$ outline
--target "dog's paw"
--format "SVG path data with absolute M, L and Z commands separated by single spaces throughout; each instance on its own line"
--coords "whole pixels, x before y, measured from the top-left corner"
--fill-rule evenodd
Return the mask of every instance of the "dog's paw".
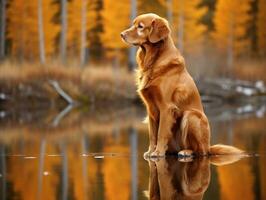
M 183 162 L 192 162 L 193 161 L 193 157 L 191 156 L 187 157 L 178 157 L 178 161 Z
M 152 152 L 150 151 L 148 151 L 144 153 L 143 156 L 145 160 L 149 160 L 150 156 Z
M 193 151 L 191 150 L 183 150 L 179 152 L 178 153 L 178 160 L 181 162 L 189 162 L 193 161 Z
M 159 157 L 164 157 L 165 156 L 165 152 L 159 151 L 160 150 L 155 150 L 154 152 L 150 154 L 150 157 L 154 158 Z

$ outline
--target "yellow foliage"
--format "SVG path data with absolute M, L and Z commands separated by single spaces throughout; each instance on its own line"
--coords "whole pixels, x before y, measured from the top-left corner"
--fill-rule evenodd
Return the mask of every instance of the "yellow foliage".
M 149 13 L 154 13 L 162 17 L 166 17 L 165 14 L 166 16 L 164 1 L 166 0 L 139 0 L 137 1 L 138 5 L 138 14 Z
M 38 55 L 38 40 L 37 35 L 38 37 L 37 14 L 37 1 L 27 1 L 15 0 L 10 2 L 7 12 L 9 22 L 8 27 L 8 33 L 7 37 L 12 40 L 12 45 L 11 50 L 13 55 L 18 56 L 24 56 L 27 58 L 32 58 Z
M 187 53 L 195 53 L 200 50 L 202 49 L 202 47 L 204 40 L 204 35 L 207 29 L 207 27 L 199 22 L 203 16 L 207 11 L 207 8 L 203 7 L 198 7 L 201 2 L 200 0 L 186 1 L 188 0 L 173 0 L 172 2 L 173 18 L 172 31 L 172 35 L 178 46 L 178 34 L 180 26 L 181 20 L 180 22 L 180 17 L 184 18 L 183 19 L 183 34 L 184 36 L 183 41 L 184 51 Z M 162 4 L 166 6 L 167 4 L 166 0 L 160 0 Z
M 130 26 L 130 1 L 128 0 L 122 1 L 104 0 L 103 5 L 102 15 L 103 19 L 104 31 L 102 35 L 102 42 L 105 48 L 115 49 L 124 48 L 127 46 L 121 41 L 120 34 L 120 32 Z
M 8 32 L 7 37 L 12 41 L 11 50 L 11 54 L 15 56 L 22 57 L 30 59 L 34 59 L 38 58 L 39 52 L 38 17 L 38 1 L 28 1 L 14 0 L 11 1 L 7 11 L 8 19 L 8 23 L 7 30 Z M 54 53 L 55 47 L 55 38 L 59 28 L 52 20 L 52 19 L 58 8 L 58 6 L 54 5 L 52 0 L 44 0 L 43 3 L 43 23 L 45 46 L 47 55 Z
M 50 56 L 54 54 L 56 49 L 56 43 L 55 39 L 58 33 L 60 28 L 59 25 L 53 22 L 53 18 L 55 14 L 58 10 L 59 9 L 58 5 L 54 4 L 54 0 L 43 0 L 42 4 L 43 6 L 43 28 L 44 32 L 45 48 L 46 55 Z
M 67 38 L 67 42 L 69 49 L 69 50 L 78 55 L 81 48 L 80 42 L 81 42 L 82 19 L 82 12 L 83 4 L 84 0 L 73 0 L 68 3 L 68 19 Z M 92 29 L 95 23 L 96 19 L 96 13 L 94 9 L 95 2 L 87 0 L 86 11 L 86 30 L 87 32 Z M 87 46 L 89 45 L 88 37 L 86 37 L 87 41 L 86 47 Z
M 233 56 L 237 56 L 245 53 L 251 43 L 250 44 L 250 39 L 246 37 L 247 31 L 248 26 L 247 26 L 252 16 L 248 13 L 251 7 L 251 0 L 233 0 L 235 1 L 227 0 L 218 0 L 216 7 L 216 10 L 214 18 L 215 30 L 213 37 L 217 46 L 220 50 L 220 51 L 225 52 L 228 48 L 231 39 L 232 40 Z

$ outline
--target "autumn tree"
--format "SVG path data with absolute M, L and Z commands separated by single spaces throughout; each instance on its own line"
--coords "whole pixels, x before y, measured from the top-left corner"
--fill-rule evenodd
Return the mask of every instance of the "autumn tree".
M 163 0 L 163 4 L 161 0 L 139 0 L 138 3 L 138 8 L 139 14 L 148 13 L 154 13 L 159 15 L 163 17 L 166 17 L 166 9 L 164 3 L 164 1 L 170 1 L 168 0 Z
M 257 30 L 257 39 L 258 49 L 261 56 L 266 56 L 266 11 L 266 0 L 258 0 L 258 7 L 257 24 L 256 22 Z
M 206 30 L 206 25 L 203 25 L 200 21 L 207 11 L 206 6 L 200 6 L 201 1 L 199 0 L 190 1 L 180 0 L 174 0 L 170 1 L 168 0 L 160 0 L 161 4 L 165 6 L 169 10 L 172 5 L 172 19 L 173 23 L 169 25 L 171 25 L 172 31 L 172 35 L 179 49 L 183 53 L 188 54 L 188 53 L 192 54 L 196 54 L 202 47 L 204 40 L 204 34 Z
M 208 29 L 208 31 L 212 31 L 214 28 L 213 19 L 214 15 L 215 7 L 217 0 L 202 0 L 202 3 L 201 1 L 200 6 L 204 6 L 207 7 L 207 11 L 202 17 L 200 21 L 202 23 L 206 25 Z
M 42 0 L 38 0 L 38 25 L 39 41 L 39 55 L 41 64 L 44 64 L 46 60 L 45 51 L 45 41 L 44 37 L 43 22 L 43 5 Z
M 56 51 L 56 37 L 59 32 L 60 28 L 59 25 L 56 24 L 53 19 L 56 12 L 58 12 L 59 8 L 59 6 L 53 3 L 53 0 L 43 0 L 42 6 L 43 14 L 43 28 L 45 44 L 45 54 L 50 57 L 54 55 Z
M 7 36 L 10 41 L 11 39 L 11 54 L 22 59 L 26 58 L 27 59 L 32 59 L 38 56 L 39 52 L 38 47 L 38 42 L 37 7 L 37 1 L 26 1 L 14 0 L 9 2 L 9 6 L 7 11 L 9 23 L 7 28 L 8 30 Z
M 68 48 L 70 55 L 75 57 L 79 55 L 83 58 L 81 60 L 84 65 L 87 58 L 87 54 L 88 48 L 92 48 L 92 52 L 94 52 L 94 47 L 96 46 L 99 48 L 100 45 L 98 44 L 100 40 L 99 36 L 101 31 L 101 17 L 99 14 L 102 7 L 102 2 L 99 0 L 94 0 L 87 2 L 85 2 L 89 0 L 73 0 L 69 2 L 68 11 L 68 25 L 67 40 Z
M 60 53 L 61 61 L 64 63 L 66 59 L 67 49 L 67 41 L 66 37 L 68 30 L 67 31 L 68 26 L 68 22 L 67 18 L 68 14 L 67 10 L 68 4 L 67 0 L 60 0 L 61 12 L 60 19 L 61 23 L 60 38 Z
M 81 39 L 80 52 L 81 50 L 80 55 L 80 62 L 82 67 L 85 63 L 86 55 L 86 33 L 87 33 L 86 29 L 87 15 L 86 17 L 87 12 L 86 12 L 87 10 L 88 0 L 84 0 L 82 1 L 81 18 Z
M 235 58 L 244 54 L 249 50 L 250 46 L 250 38 L 247 37 L 247 31 L 249 22 L 251 17 L 249 13 L 251 0 L 236 0 L 232 1 L 228 0 L 218 0 L 216 7 L 216 10 L 215 14 L 214 19 L 215 30 L 213 36 L 215 43 L 217 47 L 221 53 L 227 56 L 227 66 L 232 68 Z
M 94 5 L 91 11 L 93 13 L 94 13 L 90 20 L 90 24 L 88 32 L 88 41 L 90 56 L 91 60 L 96 61 L 98 61 L 102 59 L 103 55 L 103 46 L 101 41 L 101 37 L 103 30 L 103 19 L 101 14 L 103 7 L 103 0 L 94 0 Z
M 39 57 L 39 47 L 38 10 L 38 1 L 32 1 L 10 0 L 8 5 L 7 16 L 8 20 L 7 31 L 7 38 L 11 44 L 11 55 L 21 59 L 35 59 Z M 43 37 L 45 41 L 45 55 L 51 56 L 55 50 L 55 38 L 58 31 L 58 26 L 53 23 L 53 17 L 58 8 L 57 5 L 53 4 L 53 0 L 46 0 L 42 2 L 42 9 L 43 13 L 42 17 Z
M 122 1 L 116 1 L 114 4 L 114 1 L 110 0 L 104 0 L 103 3 L 102 18 L 103 16 L 103 26 L 104 30 L 101 36 L 101 40 L 103 45 L 106 50 L 106 56 L 110 59 L 116 64 L 122 60 L 122 55 L 126 55 L 121 53 L 123 49 L 125 53 L 126 52 L 127 46 L 126 44 L 122 42 L 120 36 L 120 32 L 130 26 L 130 0 Z
M 129 49 L 129 54 L 128 67 L 130 71 L 133 71 L 136 67 L 136 58 L 135 60 L 136 54 L 136 47 L 132 46 Z M 131 0 L 130 13 L 130 24 L 133 24 L 134 19 L 137 17 L 137 0 Z

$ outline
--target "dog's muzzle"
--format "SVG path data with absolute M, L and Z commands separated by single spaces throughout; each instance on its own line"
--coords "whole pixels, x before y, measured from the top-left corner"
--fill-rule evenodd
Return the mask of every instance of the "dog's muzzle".
M 126 40 L 126 36 L 124 32 L 121 32 L 120 37 L 121 35 L 121 38 L 125 41 Z

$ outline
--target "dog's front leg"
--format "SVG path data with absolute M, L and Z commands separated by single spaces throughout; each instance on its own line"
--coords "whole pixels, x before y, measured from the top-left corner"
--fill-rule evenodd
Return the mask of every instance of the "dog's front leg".
M 174 105 L 170 105 L 168 106 L 164 106 L 164 109 L 160 109 L 160 118 L 158 132 L 157 143 L 155 151 L 151 154 L 151 157 L 160 157 L 165 156 L 165 154 L 168 148 L 168 145 L 171 139 L 173 139 L 172 127 L 176 120 L 176 117 L 179 113 L 180 112 L 178 108 Z
M 155 151 L 157 141 L 158 127 L 158 121 L 157 121 L 153 119 L 149 116 L 148 120 L 149 119 L 148 123 L 149 127 L 149 147 L 148 151 L 144 153 L 144 158 L 148 158 L 152 153 L 154 151 Z

